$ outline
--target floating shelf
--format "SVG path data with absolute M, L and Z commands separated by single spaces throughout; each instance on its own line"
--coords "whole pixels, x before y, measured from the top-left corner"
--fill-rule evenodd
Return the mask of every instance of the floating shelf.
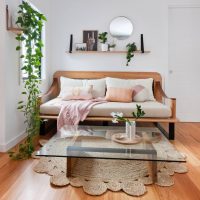
M 12 26 L 12 22 L 11 20 L 11 25 L 9 28 L 9 14 L 8 5 L 6 5 L 6 25 L 7 31 L 14 32 L 12 33 L 18 34 L 22 34 L 23 33 L 23 29 L 14 27 Z
M 23 29 L 11 27 L 7 27 L 7 30 L 16 34 L 22 34 L 23 33 Z
M 125 54 L 128 52 L 126 51 L 119 51 L 115 50 L 117 51 L 73 51 L 72 54 Z M 136 50 L 138 51 L 134 51 L 134 53 L 143 54 L 141 50 Z M 144 51 L 144 53 L 150 53 L 150 51 Z M 68 53 L 70 52 L 65 52 Z

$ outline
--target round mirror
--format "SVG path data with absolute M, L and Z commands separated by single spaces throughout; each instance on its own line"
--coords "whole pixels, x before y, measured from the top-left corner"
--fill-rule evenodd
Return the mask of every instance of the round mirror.
M 110 33 L 113 37 L 119 39 L 117 40 L 122 40 L 126 39 L 130 37 L 133 31 L 133 25 L 131 21 L 127 18 L 122 16 L 118 17 L 117 17 L 112 20 L 110 24 Z

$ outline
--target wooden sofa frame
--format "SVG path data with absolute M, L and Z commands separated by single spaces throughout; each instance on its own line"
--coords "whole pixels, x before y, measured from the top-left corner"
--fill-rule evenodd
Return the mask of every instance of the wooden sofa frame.
M 171 140 L 174 140 L 175 134 L 175 123 L 178 121 L 176 117 L 176 99 L 174 98 L 168 98 L 162 88 L 162 79 L 160 74 L 156 72 L 113 72 L 105 71 L 101 72 L 91 71 L 57 71 L 56 73 L 55 71 L 53 78 L 53 82 L 51 86 L 47 92 L 39 98 L 40 104 L 44 103 L 52 99 L 57 97 L 60 91 L 60 78 L 61 76 L 69 78 L 78 79 L 96 79 L 108 77 L 118 78 L 125 79 L 140 79 L 153 78 L 153 86 L 154 96 L 157 101 L 164 103 L 170 106 L 171 107 L 172 115 L 170 118 L 141 118 L 136 121 L 143 122 L 151 122 L 155 124 L 166 137 Z M 87 117 L 86 120 L 91 121 L 103 121 L 105 125 L 107 121 L 111 121 L 113 117 Z M 40 118 L 43 119 L 54 119 L 56 120 L 58 116 L 56 115 L 48 115 L 40 114 Z M 161 123 L 168 123 L 168 131 L 165 130 L 160 124 Z M 130 120 L 134 120 L 133 118 L 129 118 Z

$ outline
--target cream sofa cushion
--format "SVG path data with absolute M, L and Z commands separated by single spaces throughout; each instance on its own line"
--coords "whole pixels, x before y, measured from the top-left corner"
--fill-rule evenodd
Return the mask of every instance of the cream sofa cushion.
M 153 80 L 152 78 L 142 79 L 123 79 L 107 77 L 106 80 L 106 85 L 107 87 L 111 87 L 128 88 L 132 88 L 137 85 L 141 85 L 147 89 L 148 93 L 148 98 L 147 100 L 151 101 L 155 101 L 155 98 L 154 98 L 152 86 L 153 86 Z
M 93 97 L 95 98 L 100 97 L 104 97 L 105 95 L 106 85 L 106 81 L 103 77 L 103 79 L 73 79 L 64 77 L 60 77 L 60 92 L 59 97 L 63 97 L 63 96 L 65 92 L 65 88 L 68 87 L 81 87 L 86 86 L 93 85 Z
M 137 103 L 135 102 L 128 103 L 114 102 L 109 102 L 96 105 L 93 107 L 89 114 L 89 116 L 95 116 L 110 117 L 110 113 L 113 112 L 123 112 L 125 117 L 132 117 L 131 113 L 136 110 L 136 104 L 142 105 L 142 109 L 146 112 L 145 117 L 151 117 L 166 118 L 171 117 L 171 110 L 168 106 L 163 104 L 156 101 L 148 101 L 146 102 Z M 60 111 L 61 107 L 61 102 L 62 102 L 61 98 L 55 98 L 45 103 L 40 106 L 40 114 L 58 115 Z

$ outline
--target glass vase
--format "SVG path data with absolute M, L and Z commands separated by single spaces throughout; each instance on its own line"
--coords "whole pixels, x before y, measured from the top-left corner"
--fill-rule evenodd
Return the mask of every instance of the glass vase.
M 136 135 L 136 122 L 134 121 L 130 121 L 132 122 L 126 122 L 126 134 L 128 139 L 133 140 L 135 139 Z

